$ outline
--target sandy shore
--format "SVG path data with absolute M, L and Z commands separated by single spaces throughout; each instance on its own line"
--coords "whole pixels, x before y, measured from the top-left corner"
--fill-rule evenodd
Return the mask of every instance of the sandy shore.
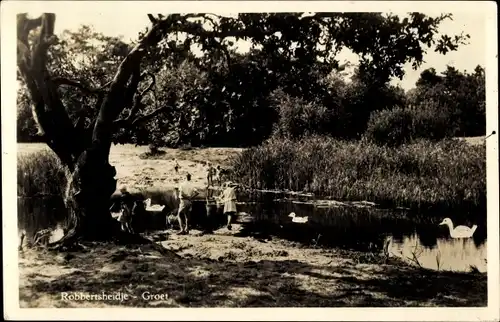
M 293 307 L 392 306 L 477 306 L 486 305 L 486 276 L 454 273 L 441 273 L 410 267 L 390 260 L 387 264 L 378 255 L 304 247 L 279 239 L 261 241 L 248 237 L 235 237 L 236 231 L 218 230 L 212 235 L 199 236 L 195 230 L 188 236 L 169 235 L 162 245 L 178 254 L 181 258 L 164 257 L 155 251 L 144 247 L 134 246 L 127 247 L 98 244 L 90 245 L 87 252 L 55 254 L 30 250 L 20 254 L 20 307 L 260 307 Z M 129 301 L 64 301 L 62 293 L 85 292 L 94 294 L 122 292 L 129 295 Z M 141 297 L 144 292 L 168 295 L 162 300 L 154 301 Z

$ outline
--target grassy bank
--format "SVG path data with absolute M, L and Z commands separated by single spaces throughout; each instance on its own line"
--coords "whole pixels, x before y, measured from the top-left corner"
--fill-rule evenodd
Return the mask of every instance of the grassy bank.
M 486 206 L 486 152 L 484 146 L 473 146 L 457 140 L 446 140 L 435 143 L 421 141 L 394 148 L 378 146 L 367 142 L 348 142 L 322 137 L 311 137 L 300 141 L 272 138 L 260 146 L 246 150 L 232 161 L 234 179 L 253 188 L 272 189 L 286 189 L 296 191 L 312 192 L 318 195 L 341 200 L 368 200 L 386 205 L 411 207 L 415 208 L 436 207 L 478 209 Z

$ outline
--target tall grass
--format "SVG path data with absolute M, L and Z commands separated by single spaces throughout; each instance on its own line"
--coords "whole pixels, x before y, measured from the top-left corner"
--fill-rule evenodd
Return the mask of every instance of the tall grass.
M 27 154 L 19 154 L 17 160 L 17 192 L 19 197 L 36 197 L 63 196 L 67 181 L 67 171 L 55 154 L 51 151 L 47 151 L 43 150 Z
M 35 152 L 19 154 L 17 162 L 18 223 L 19 229 L 24 229 L 27 234 L 27 238 L 31 239 L 37 230 L 56 227 L 59 222 L 65 224 L 67 215 L 63 199 L 67 181 L 67 171 L 53 152 L 48 150 L 44 150 Z
M 342 141 L 326 137 L 313 136 L 299 141 L 280 138 L 271 138 L 259 147 L 248 149 L 232 160 L 234 180 L 253 188 L 290 190 L 297 191 L 312 192 L 319 196 L 328 197 L 340 200 L 369 200 L 387 205 L 412 207 L 445 206 L 451 208 L 467 206 L 474 208 L 486 206 L 486 152 L 484 146 L 471 146 L 466 143 L 455 140 L 445 140 L 435 143 L 423 140 L 395 147 L 381 146 L 365 141 Z

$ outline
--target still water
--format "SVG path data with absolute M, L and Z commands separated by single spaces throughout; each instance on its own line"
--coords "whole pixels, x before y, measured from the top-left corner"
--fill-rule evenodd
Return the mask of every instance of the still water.
M 238 211 L 247 213 L 251 219 L 244 226 L 242 230 L 257 231 L 302 243 L 306 246 L 327 247 L 338 247 L 370 252 L 388 252 L 389 256 L 396 256 L 412 264 L 431 269 L 462 271 L 470 271 L 472 267 L 481 272 L 487 272 L 487 262 L 486 215 L 482 215 L 482 220 L 468 221 L 462 215 L 444 214 L 439 216 L 412 212 L 406 209 L 379 209 L 366 202 L 337 202 L 296 196 L 291 200 L 277 194 L 262 194 L 240 196 L 242 202 L 238 204 Z M 53 228 L 55 233 L 51 237 L 52 242 L 62 237 L 62 228 L 65 224 L 66 214 L 62 198 L 18 198 L 18 225 L 20 230 L 26 231 L 27 238 L 31 238 L 39 229 Z M 460 239 L 451 239 L 448 227 L 437 225 L 446 217 L 451 218 L 455 226 L 460 225 L 471 226 L 475 223 L 478 227 L 472 238 Z M 307 217 L 307 223 L 294 223 L 289 215 L 292 211 L 299 217 Z M 165 219 L 161 218 L 158 222 L 164 223 Z
M 66 212 L 63 200 L 59 197 L 30 198 L 22 197 L 18 197 L 17 203 L 18 209 L 18 234 L 21 235 L 22 230 L 26 235 L 24 243 L 33 239 L 34 235 L 37 231 L 50 228 L 54 230 L 50 237 L 49 242 L 54 242 L 63 237 L 63 232 L 62 227 L 66 226 Z
M 413 265 L 418 265 L 429 269 L 453 271 L 470 271 L 476 269 L 481 272 L 487 272 L 487 256 L 486 213 L 471 221 L 467 213 L 460 214 L 440 213 L 425 213 L 402 209 L 381 209 L 369 202 L 339 202 L 328 200 L 315 200 L 306 196 L 299 199 L 295 196 L 291 198 L 283 198 L 283 194 L 274 197 L 260 195 L 248 198 L 258 202 L 242 206 L 240 211 L 247 211 L 254 214 L 254 220 L 259 223 L 259 231 L 266 227 L 281 237 L 291 240 L 299 241 L 307 245 L 314 245 L 322 247 L 339 247 L 363 251 L 388 253 L 388 255 L 398 257 Z M 445 225 L 439 225 L 443 219 L 449 217 L 453 222 L 454 226 L 463 225 L 470 227 L 477 225 L 478 227 L 471 238 L 451 239 L 449 228 Z M 294 223 L 288 214 L 293 213 L 302 218 L 307 217 L 307 223 Z

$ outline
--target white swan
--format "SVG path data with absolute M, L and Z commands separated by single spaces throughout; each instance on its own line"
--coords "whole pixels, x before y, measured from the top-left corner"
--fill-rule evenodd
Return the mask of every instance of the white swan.
M 454 228 L 453 225 L 452 221 L 450 218 L 446 218 L 438 225 L 447 225 L 449 228 L 450 232 L 450 236 L 453 238 L 468 238 L 472 237 L 477 228 L 477 225 L 473 225 L 472 228 L 470 228 L 466 226 L 458 226 Z
M 299 217 L 293 212 L 291 212 L 288 216 L 292 218 L 292 222 L 299 223 L 304 223 L 308 222 L 308 216 L 304 217 Z
M 162 211 L 165 207 L 165 205 L 151 205 L 151 198 L 149 198 L 144 201 L 146 211 Z

